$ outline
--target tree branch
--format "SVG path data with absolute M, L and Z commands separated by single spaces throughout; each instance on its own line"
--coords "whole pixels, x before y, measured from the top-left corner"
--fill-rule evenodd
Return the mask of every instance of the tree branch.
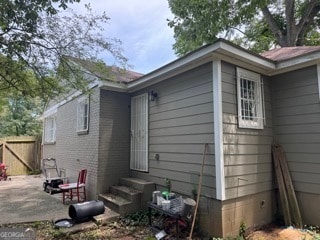
M 280 29 L 277 23 L 272 15 L 269 10 L 267 6 L 266 6 L 261 9 L 266 21 L 268 24 L 270 28 L 270 29 L 275 36 L 277 40 L 280 45 L 281 46 L 285 45 L 284 38 L 283 29 Z
M 310 25 L 310 21 L 315 18 L 315 16 L 319 13 L 320 9 L 320 2 L 317 0 L 313 0 L 309 2 L 305 9 L 299 22 L 297 26 L 298 39 L 302 39 L 307 31 L 307 29 Z

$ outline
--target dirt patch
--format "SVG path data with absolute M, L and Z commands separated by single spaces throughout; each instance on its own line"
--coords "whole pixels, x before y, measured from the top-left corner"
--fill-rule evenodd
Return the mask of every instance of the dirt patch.
M 269 225 L 260 230 L 257 230 L 249 234 L 246 239 L 251 240 L 320 240 L 320 235 L 315 231 L 304 229 L 298 229 L 291 227 L 281 227 L 273 225 Z
M 96 227 L 92 229 L 71 234 L 66 233 L 60 228 L 56 228 L 49 220 L 44 222 L 40 222 L 19 224 L 9 225 L 4 225 L 0 226 L 0 227 L 4 227 L 17 228 L 15 227 L 24 228 L 31 228 L 35 230 L 37 240 L 56 240 L 60 239 L 67 240 L 90 239 L 111 239 L 122 240 L 149 239 L 153 239 L 152 236 L 153 236 L 149 229 L 145 226 L 133 226 L 129 227 L 124 225 L 119 222 L 113 222 L 109 224 L 102 226 L 96 225 Z
M 64 240 L 93 239 L 91 240 L 99 239 L 132 240 L 156 240 L 153 233 L 147 225 L 140 225 L 132 226 L 122 219 L 118 220 L 105 225 L 97 225 L 89 230 L 85 230 L 70 234 L 66 233 L 61 228 L 57 228 L 49 221 L 29 223 L 9 225 L 0 225 L 0 227 L 18 227 L 31 228 L 36 231 L 36 240 Z M 245 239 L 248 240 L 320 240 L 320 235 L 317 227 L 315 230 L 303 230 L 290 227 L 286 228 L 273 225 L 269 225 L 261 229 L 250 233 Z M 173 233 L 167 228 L 168 237 L 163 238 L 163 240 L 176 239 Z M 187 239 L 188 231 L 182 231 L 182 235 L 180 235 L 179 239 Z M 210 239 L 208 238 L 201 238 L 196 233 L 192 239 Z M 236 237 L 234 240 L 244 239 L 242 238 Z M 227 238 L 228 240 L 232 240 L 232 238 Z

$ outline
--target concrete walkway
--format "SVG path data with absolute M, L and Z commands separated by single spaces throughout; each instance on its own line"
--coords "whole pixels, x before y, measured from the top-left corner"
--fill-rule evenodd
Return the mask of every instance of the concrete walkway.
M 43 191 L 43 184 L 44 178 L 39 175 L 32 175 L 28 176 L 12 176 L 10 181 L 0 181 L 0 211 L 1 215 L 0 220 L 0 224 L 30 222 L 48 220 L 55 220 L 65 218 L 69 218 L 68 213 L 69 205 L 62 205 L 61 193 L 51 195 Z

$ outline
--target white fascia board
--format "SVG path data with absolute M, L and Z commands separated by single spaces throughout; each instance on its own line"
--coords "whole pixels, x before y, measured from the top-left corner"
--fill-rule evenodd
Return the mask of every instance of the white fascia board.
M 112 91 L 121 92 L 127 92 L 128 90 L 128 89 L 127 85 L 120 83 L 117 82 L 103 81 L 104 80 L 100 81 L 98 87 L 103 89 Z
M 302 56 L 286 60 L 280 62 L 276 64 L 276 70 L 279 70 L 292 67 L 292 66 L 303 65 L 309 64 L 310 65 L 315 64 L 315 62 L 318 62 L 320 58 L 320 52 L 313 52 L 315 53 L 310 53 L 307 55 Z
M 318 87 L 319 101 L 320 99 L 320 63 L 318 63 L 317 66 L 317 73 Z
M 247 62 L 259 67 L 262 68 L 270 70 L 271 71 L 276 69 L 275 64 L 273 61 L 265 59 L 261 56 L 258 56 L 254 54 L 252 54 L 248 51 L 238 48 L 225 42 L 220 42 L 219 50 L 216 52 L 228 53 L 228 55 L 236 59 L 238 58 L 238 60 Z
M 192 68 L 199 66 L 199 61 L 202 64 L 206 62 L 210 62 L 212 53 L 219 47 L 219 43 L 215 43 L 215 44 L 205 47 L 195 52 L 185 56 L 170 63 L 142 77 L 135 81 L 129 83 L 128 88 L 129 92 L 135 91 L 145 87 L 148 85 L 152 85 L 163 80 L 168 78 L 168 76 L 173 76 Z
M 317 65 L 320 61 L 320 53 L 312 53 L 307 56 L 303 56 L 292 59 L 281 61 L 280 62 L 276 64 L 276 71 L 272 72 L 272 74 L 270 74 L 270 76 L 296 70 L 307 67 Z
M 54 106 L 50 108 L 45 111 L 40 118 L 41 119 L 43 120 L 44 119 L 54 114 L 56 114 L 57 110 L 57 107 Z
M 221 60 L 213 60 L 212 65 L 213 89 L 213 101 L 214 135 L 215 161 L 216 193 L 216 199 L 221 200 L 221 201 L 225 200 L 225 179 L 224 164 L 223 131 L 223 122 L 222 117 L 223 113 L 222 108 L 222 93 Z
M 57 112 L 57 109 L 61 106 L 72 100 L 82 94 L 82 92 L 81 91 L 77 91 L 67 97 L 63 100 L 54 105 L 48 109 L 42 114 L 41 118 L 43 119 Z M 99 80 L 94 80 L 96 81 L 91 82 L 88 87 L 90 89 L 95 88 L 93 87 L 99 86 Z

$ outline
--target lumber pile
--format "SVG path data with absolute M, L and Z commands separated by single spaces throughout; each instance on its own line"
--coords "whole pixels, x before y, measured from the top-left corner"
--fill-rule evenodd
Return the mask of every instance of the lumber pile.
M 281 204 L 283 212 L 285 225 L 290 226 L 294 225 L 295 227 L 302 228 L 302 220 L 297 200 L 291 178 L 287 161 L 282 148 L 281 145 L 272 145 L 272 153 L 274 164 L 276 175 L 278 185 Z

